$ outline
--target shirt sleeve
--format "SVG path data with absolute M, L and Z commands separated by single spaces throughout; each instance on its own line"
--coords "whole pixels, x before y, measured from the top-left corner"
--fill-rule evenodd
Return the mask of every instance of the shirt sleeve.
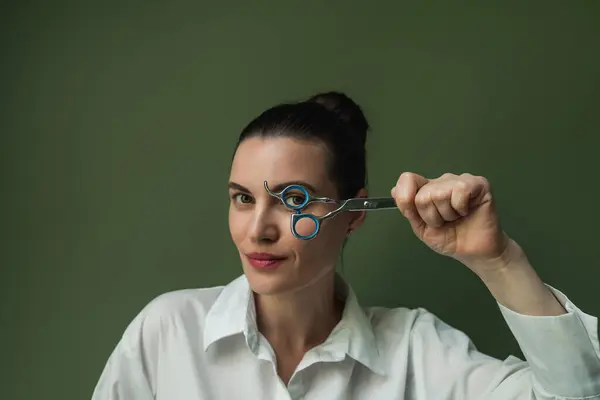
M 411 332 L 411 378 L 414 383 L 414 398 L 459 399 L 463 400 L 482 399 L 491 400 L 524 399 L 551 400 L 600 399 L 600 357 L 597 318 L 583 313 L 561 293 L 551 288 L 568 313 L 558 316 L 528 316 L 519 314 L 499 304 L 500 309 L 510 329 L 525 355 L 526 362 L 511 355 L 503 361 L 479 352 L 466 334 L 450 326 L 426 310 L 420 309 Z
M 598 336 L 598 319 L 583 312 L 560 291 L 547 285 L 568 313 L 557 316 L 528 316 L 517 313 L 497 302 L 505 320 L 518 343 L 527 361 L 532 374 L 534 389 L 540 393 L 541 398 L 600 398 L 600 344 Z

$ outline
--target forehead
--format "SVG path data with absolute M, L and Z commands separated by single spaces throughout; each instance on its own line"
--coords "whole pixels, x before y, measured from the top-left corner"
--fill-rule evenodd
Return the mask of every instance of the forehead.
M 263 182 L 267 180 L 270 186 L 289 181 L 305 181 L 321 192 L 332 195 L 333 186 L 329 179 L 326 166 L 327 152 L 324 146 L 317 143 L 286 138 L 265 138 L 255 137 L 244 140 L 239 146 L 233 160 L 230 177 L 230 181 L 237 183 L 253 191 L 258 190 L 263 190 Z

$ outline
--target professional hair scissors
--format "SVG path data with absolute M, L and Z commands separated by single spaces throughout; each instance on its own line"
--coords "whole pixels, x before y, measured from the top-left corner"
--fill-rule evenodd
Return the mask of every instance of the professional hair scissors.
M 369 211 L 389 209 L 397 209 L 396 203 L 393 197 L 368 198 L 352 198 L 338 201 L 327 197 L 317 197 L 310 194 L 307 189 L 300 185 L 295 184 L 288 186 L 279 192 L 273 192 L 269 189 L 267 181 L 264 181 L 264 186 L 269 195 L 279 199 L 287 208 L 294 211 L 291 217 L 291 231 L 296 238 L 303 240 L 309 240 L 315 237 L 319 232 L 322 221 L 333 217 L 342 212 L 349 211 Z M 339 206 L 335 209 L 322 216 L 316 216 L 312 214 L 303 212 L 303 209 L 313 202 L 337 204 Z M 304 219 L 310 219 L 315 225 L 313 233 L 302 235 L 297 232 L 296 227 L 297 223 Z M 289 200 L 299 197 L 303 199 L 300 203 L 295 203 Z

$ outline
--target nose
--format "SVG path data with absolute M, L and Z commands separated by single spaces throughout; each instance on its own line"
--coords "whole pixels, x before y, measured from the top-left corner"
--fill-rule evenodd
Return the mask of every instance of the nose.
M 279 217 L 275 211 L 270 209 L 268 206 L 255 207 L 255 210 L 252 221 L 249 227 L 249 236 L 252 241 L 256 243 L 267 242 L 276 242 L 280 236 L 280 226 L 281 222 Z

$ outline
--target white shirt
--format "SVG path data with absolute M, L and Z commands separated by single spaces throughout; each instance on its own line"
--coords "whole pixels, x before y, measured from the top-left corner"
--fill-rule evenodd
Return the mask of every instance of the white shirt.
M 551 288 L 568 313 L 560 316 L 527 316 L 518 314 L 497 303 L 503 316 L 521 347 L 527 363 L 511 356 L 502 361 L 478 352 L 465 334 L 447 325 L 425 309 L 360 307 L 351 288 L 342 281 L 337 290 L 346 300 L 342 319 L 324 343 L 307 352 L 286 387 L 277 375 L 275 357 L 271 346 L 257 330 L 253 296 L 244 275 L 223 287 L 180 290 L 164 294 L 151 301 L 130 324 L 109 359 L 93 394 L 92 400 L 187 400 L 254 399 L 258 400 L 299 399 L 309 400 L 366 399 L 388 400 L 495 399 L 600 399 L 600 349 L 596 318 L 582 312 L 559 291 Z

